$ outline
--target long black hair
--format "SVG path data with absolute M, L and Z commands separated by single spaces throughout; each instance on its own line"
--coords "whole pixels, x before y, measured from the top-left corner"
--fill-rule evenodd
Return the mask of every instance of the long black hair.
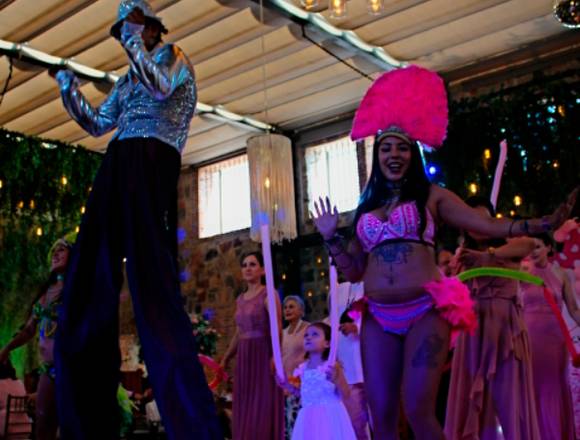
M 425 230 L 427 221 L 426 210 L 426 205 L 430 190 L 431 184 L 426 174 L 421 157 L 419 146 L 416 142 L 410 143 L 411 151 L 411 161 L 402 184 L 401 191 L 400 202 L 415 201 L 420 215 L 420 228 L 419 228 L 421 239 Z M 384 138 L 377 137 L 373 145 L 371 175 L 360 197 L 353 223 L 352 232 L 355 236 L 357 222 L 363 214 L 378 208 L 394 195 L 388 181 L 381 170 L 378 156 L 380 143 Z

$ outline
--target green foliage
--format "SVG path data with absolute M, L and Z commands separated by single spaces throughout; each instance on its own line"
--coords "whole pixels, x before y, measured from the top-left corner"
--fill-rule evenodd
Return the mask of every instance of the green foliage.
M 40 285 L 47 279 L 49 270 L 47 258 L 50 249 L 55 240 L 76 229 L 81 219 L 81 208 L 85 205 L 94 176 L 101 161 L 101 155 L 87 150 L 56 142 L 49 142 L 0 129 L 0 250 L 0 345 L 4 345 L 26 320 L 32 302 L 39 290 Z M 36 349 L 32 345 L 14 352 L 11 358 L 20 374 L 36 366 Z
M 478 195 L 490 196 L 501 139 L 506 139 L 508 144 L 508 159 L 505 167 L 497 210 L 507 217 L 512 209 L 519 216 L 535 216 L 548 213 L 564 200 L 565 195 L 578 184 L 580 164 L 579 144 L 580 138 L 580 96 L 578 92 L 578 71 L 570 71 L 557 78 L 542 78 L 515 88 L 503 90 L 497 93 L 465 99 L 450 104 L 450 125 L 446 142 L 440 152 L 429 155 L 442 171 L 441 181 L 450 189 L 462 197 L 469 196 L 468 185 L 475 182 L 479 188 Z M 514 195 L 520 195 L 524 201 L 520 207 L 514 205 Z M 491 159 L 484 160 L 484 149 L 491 149 Z

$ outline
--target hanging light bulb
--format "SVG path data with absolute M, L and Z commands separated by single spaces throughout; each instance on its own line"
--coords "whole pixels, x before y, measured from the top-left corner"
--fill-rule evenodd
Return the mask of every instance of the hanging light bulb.
M 367 0 L 367 8 L 368 12 L 372 15 L 379 15 L 383 12 L 384 8 L 384 0 Z
M 347 0 L 329 0 L 330 18 L 337 19 L 345 17 L 347 13 Z
M 553 11 L 554 15 L 559 22 L 565 27 L 570 28 L 580 28 L 580 0 L 557 0 L 554 4 Z
M 314 8 L 318 6 L 318 0 L 301 0 L 301 5 L 304 9 L 309 10 Z
M 469 190 L 472 194 L 476 194 L 478 192 L 478 188 L 476 184 L 475 183 L 471 183 L 469 186 Z

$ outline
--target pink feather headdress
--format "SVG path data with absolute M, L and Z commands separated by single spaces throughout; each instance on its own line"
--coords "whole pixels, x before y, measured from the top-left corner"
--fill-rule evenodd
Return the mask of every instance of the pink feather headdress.
M 412 139 L 433 148 L 440 147 L 446 136 L 448 117 L 447 96 L 443 81 L 436 73 L 414 65 L 408 67 L 387 72 L 380 76 L 367 91 L 356 113 L 353 123 L 351 134 L 351 138 L 356 141 L 369 136 L 377 136 L 392 129 L 396 132 L 403 131 Z

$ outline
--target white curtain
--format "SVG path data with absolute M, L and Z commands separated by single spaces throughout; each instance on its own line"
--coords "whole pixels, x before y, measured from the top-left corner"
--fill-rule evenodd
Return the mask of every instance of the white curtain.
M 276 243 L 296 238 L 297 234 L 293 169 L 291 140 L 285 136 L 274 134 L 265 134 L 252 137 L 247 141 L 247 148 L 250 170 L 252 223 L 251 230 L 251 239 L 257 242 L 261 241 L 260 230 L 262 217 L 266 214 L 269 220 L 271 242 Z
M 243 155 L 203 167 L 198 170 L 198 201 L 199 223 L 199 237 L 203 238 L 225 233 L 249 227 L 251 222 L 250 199 L 250 189 L 248 159 L 247 155 Z
M 329 197 L 332 204 L 336 205 L 340 212 L 346 212 L 356 208 L 360 194 L 357 151 L 356 144 L 346 137 L 328 143 L 306 148 L 305 157 L 308 187 L 309 210 L 314 212 L 314 202 L 320 197 Z

